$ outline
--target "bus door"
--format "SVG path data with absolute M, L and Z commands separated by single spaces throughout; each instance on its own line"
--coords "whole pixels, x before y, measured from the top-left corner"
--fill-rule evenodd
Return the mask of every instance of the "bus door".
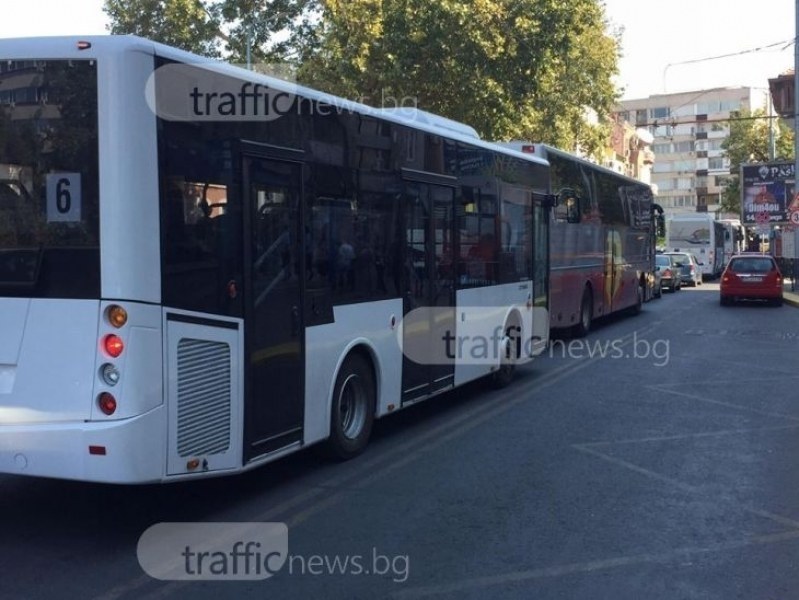
M 245 230 L 248 247 L 245 251 L 247 265 L 245 311 L 245 414 L 244 418 L 245 460 L 270 452 L 301 441 L 304 415 L 303 388 L 303 328 L 301 302 L 303 261 L 301 233 L 302 163 L 246 155 L 242 156 L 242 191 L 246 217 Z
M 606 232 L 604 266 L 604 295 L 605 309 L 604 314 L 609 314 L 617 309 L 621 301 L 621 294 L 625 291 L 622 289 L 624 278 L 624 258 L 622 255 L 622 246 L 621 237 L 618 231 L 614 229 L 608 229 Z
M 449 186 L 409 180 L 406 184 L 405 223 L 405 244 L 403 278 L 404 283 L 402 401 L 409 402 L 454 385 L 455 318 L 454 211 L 455 189 Z

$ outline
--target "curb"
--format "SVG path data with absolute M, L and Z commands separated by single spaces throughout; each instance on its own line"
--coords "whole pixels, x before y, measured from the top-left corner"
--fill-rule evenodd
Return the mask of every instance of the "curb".
M 783 303 L 795 307 L 799 307 L 799 291 L 791 291 L 790 288 L 791 286 L 786 284 L 783 288 Z

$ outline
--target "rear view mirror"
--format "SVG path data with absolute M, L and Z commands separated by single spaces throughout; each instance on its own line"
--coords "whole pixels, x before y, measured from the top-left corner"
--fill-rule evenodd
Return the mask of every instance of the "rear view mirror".
M 567 223 L 580 223 L 581 219 L 580 202 L 580 198 L 577 196 L 576 191 L 570 188 L 563 188 L 558 195 L 558 205 L 565 209 L 565 215 Z
M 665 219 L 662 213 L 656 216 L 655 221 L 656 237 L 665 237 L 666 234 Z

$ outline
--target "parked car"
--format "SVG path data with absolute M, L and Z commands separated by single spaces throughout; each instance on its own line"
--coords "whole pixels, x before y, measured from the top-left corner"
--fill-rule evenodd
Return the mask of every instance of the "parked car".
M 783 277 L 775 260 L 771 255 L 756 253 L 735 255 L 730 259 L 722 275 L 720 285 L 720 305 L 728 305 L 739 299 L 747 299 L 766 300 L 779 307 L 783 302 Z
M 656 277 L 660 276 L 660 283 L 661 289 L 666 289 L 672 292 L 677 291 L 681 288 L 681 279 L 679 270 L 673 257 L 667 254 L 655 254 L 655 265 Z
M 702 284 L 702 275 L 699 262 L 693 254 L 685 252 L 670 252 L 665 253 L 675 258 L 676 264 L 679 268 L 682 284 L 694 287 Z

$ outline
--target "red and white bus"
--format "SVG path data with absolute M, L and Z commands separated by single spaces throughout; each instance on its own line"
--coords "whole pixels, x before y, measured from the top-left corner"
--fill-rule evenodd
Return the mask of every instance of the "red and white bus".
M 161 482 L 241 472 L 321 441 L 340 459 L 357 455 L 368 442 L 373 420 L 482 376 L 507 384 L 517 363 L 541 353 L 548 342 L 548 166 L 545 160 L 481 141 L 469 128 L 430 116 L 419 118 L 377 110 L 130 36 L 0 40 L 0 409 L 0 472 L 113 483 Z
M 643 303 L 652 298 L 654 281 L 654 260 L 657 232 L 663 227 L 662 208 L 654 202 L 651 186 L 547 145 L 522 142 L 510 142 L 509 147 L 540 157 L 550 163 L 550 189 L 560 200 L 551 214 L 550 235 L 551 286 L 550 309 L 551 329 L 570 329 L 580 337 L 588 332 L 594 319 L 622 311 L 639 312 Z

